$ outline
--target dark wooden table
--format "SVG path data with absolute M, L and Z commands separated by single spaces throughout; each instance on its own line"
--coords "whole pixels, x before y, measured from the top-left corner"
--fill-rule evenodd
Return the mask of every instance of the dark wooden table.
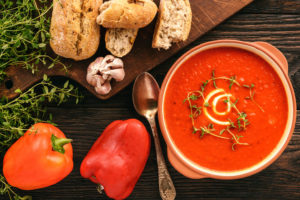
M 102 101 L 94 97 L 84 89 L 80 88 L 85 97 L 84 101 L 77 106 L 71 102 L 58 107 L 50 105 L 49 109 L 60 128 L 70 137 L 74 139 L 73 145 L 74 151 L 74 169 L 68 177 L 56 185 L 43 189 L 23 193 L 32 195 L 34 199 L 73 199 L 108 199 L 105 195 L 99 195 L 94 184 L 80 176 L 79 167 L 82 160 L 95 140 L 107 125 L 114 120 L 132 118 L 138 118 L 149 127 L 145 120 L 136 113 L 133 107 L 131 99 L 132 84 L 110 100 Z M 298 103 L 298 109 L 300 109 L 300 0 L 256 0 L 256 1 L 196 41 L 150 72 L 161 84 L 168 70 L 177 58 L 189 49 L 203 42 L 220 39 L 235 39 L 249 41 L 266 41 L 278 47 L 287 57 L 289 64 L 289 75 L 294 87 Z M 177 199 L 256 199 L 300 199 L 300 114 L 298 114 L 298 121 L 292 138 L 288 147 L 278 160 L 262 172 L 247 178 L 229 181 L 209 179 L 193 180 L 186 178 L 180 174 L 166 161 L 177 191 Z M 154 146 L 152 144 L 151 153 L 144 171 L 129 199 L 160 199 L 158 188 L 157 169 Z M 166 158 L 166 146 L 161 136 L 162 147 Z M 58 78 L 54 80 L 58 82 L 66 80 Z

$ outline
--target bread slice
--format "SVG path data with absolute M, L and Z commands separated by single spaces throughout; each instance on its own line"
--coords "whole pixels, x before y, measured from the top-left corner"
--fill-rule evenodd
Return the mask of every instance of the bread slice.
M 118 57 L 122 57 L 129 53 L 132 48 L 133 45 L 138 32 L 138 29 L 127 29 L 117 28 L 115 29 L 108 29 L 107 28 L 105 37 L 106 49 L 110 51 L 114 56 Z
M 100 27 L 96 24 L 96 19 L 99 13 L 99 8 L 102 3 L 102 0 L 53 0 L 53 7 L 50 30 L 51 37 L 50 41 L 50 45 L 54 52 L 59 55 L 66 58 L 71 58 L 75 60 L 81 60 L 86 59 L 94 55 L 98 48 L 100 40 Z
M 173 42 L 185 41 L 188 38 L 191 27 L 192 17 L 192 13 L 190 5 L 189 0 L 161 0 L 160 2 L 158 18 L 157 21 L 153 38 L 152 45 L 153 48 L 158 48 L 169 49 Z
M 144 27 L 148 25 L 154 18 L 157 12 L 157 7 L 155 3 L 151 0 L 110 0 L 102 4 L 100 8 L 100 14 L 97 18 L 97 23 L 102 26 L 106 28 L 120 28 L 135 29 Z

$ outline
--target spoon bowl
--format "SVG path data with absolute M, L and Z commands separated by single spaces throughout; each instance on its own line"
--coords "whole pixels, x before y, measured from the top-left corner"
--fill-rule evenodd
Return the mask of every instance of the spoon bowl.
M 146 117 L 147 118 L 157 113 L 158 102 L 158 98 L 160 89 L 157 82 L 155 80 L 152 75 L 146 72 L 141 74 L 137 77 L 133 87 L 133 93 L 132 97 L 134 106 L 136 111 L 141 115 Z

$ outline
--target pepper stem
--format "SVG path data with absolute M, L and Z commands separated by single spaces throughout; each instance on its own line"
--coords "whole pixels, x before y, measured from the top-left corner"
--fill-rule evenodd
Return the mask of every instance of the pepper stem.
M 52 145 L 53 150 L 63 154 L 65 153 L 65 149 L 62 147 L 66 144 L 70 143 L 72 140 L 73 139 L 64 138 L 60 138 L 56 137 L 53 133 L 51 137 Z
M 100 184 L 97 185 L 97 191 L 100 193 L 98 194 L 103 194 L 104 187 Z

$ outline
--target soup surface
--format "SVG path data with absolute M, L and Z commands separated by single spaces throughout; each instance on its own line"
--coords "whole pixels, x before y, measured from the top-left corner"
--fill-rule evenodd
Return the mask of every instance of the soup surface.
M 209 49 L 199 53 L 188 59 L 173 75 L 167 87 L 164 102 L 164 113 L 167 129 L 176 146 L 187 158 L 204 167 L 219 171 L 233 171 L 248 168 L 260 162 L 270 154 L 282 137 L 287 121 L 288 108 L 285 90 L 277 74 L 268 63 L 258 56 L 250 52 L 240 49 L 228 47 Z

